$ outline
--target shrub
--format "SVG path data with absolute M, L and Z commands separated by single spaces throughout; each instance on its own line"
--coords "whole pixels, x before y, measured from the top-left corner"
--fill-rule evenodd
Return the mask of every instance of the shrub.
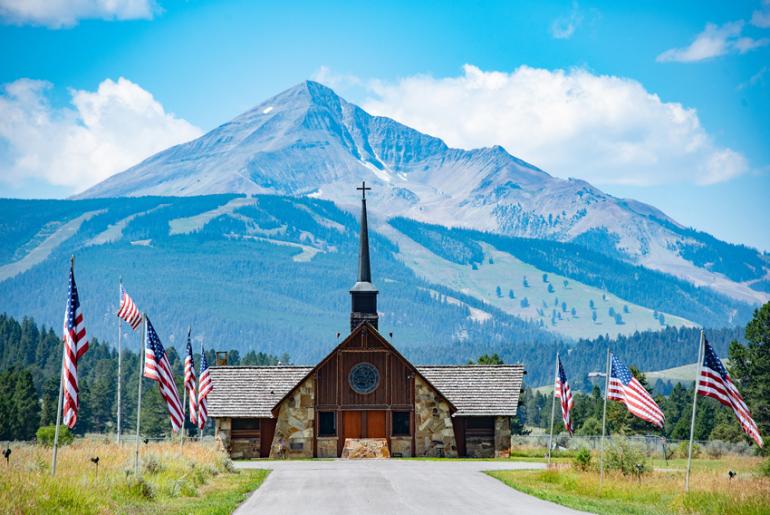
M 761 465 L 760 469 L 760 473 L 765 476 L 769 478 L 770 478 L 770 458 L 769 458 L 765 460 L 765 462 Z
M 151 485 L 141 477 L 137 478 L 135 477 L 129 479 L 126 486 L 129 494 L 133 497 L 140 499 L 151 500 L 154 498 L 155 494 Z
M 677 449 L 677 453 L 680 458 L 688 458 L 688 451 L 689 441 L 681 441 Z M 692 447 L 692 457 L 696 458 L 700 455 L 701 449 L 699 445 L 694 443 Z
M 640 449 L 623 440 L 617 442 L 613 442 L 608 448 L 606 454 L 606 466 L 608 470 L 619 470 L 624 476 L 641 474 L 649 473 L 650 469 L 645 453 Z
M 164 468 L 157 456 L 153 455 L 147 455 L 143 460 L 143 468 L 145 472 L 152 475 L 161 472 Z
M 591 464 L 592 456 L 590 451 L 586 448 L 582 448 L 578 450 L 578 451 L 573 460 L 573 466 L 577 469 L 582 471 L 586 471 L 591 468 Z
M 50 447 L 53 446 L 55 435 L 55 425 L 50 425 L 48 426 L 41 426 L 36 433 L 36 440 L 38 444 Z M 61 446 L 67 445 L 72 442 L 74 438 L 72 434 L 66 426 L 60 426 L 59 431 L 59 436 L 58 445 Z

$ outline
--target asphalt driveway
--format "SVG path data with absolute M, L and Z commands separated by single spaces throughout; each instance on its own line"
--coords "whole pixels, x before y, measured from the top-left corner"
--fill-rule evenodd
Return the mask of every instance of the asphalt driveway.
M 568 514 L 577 512 L 519 492 L 481 472 L 485 470 L 542 469 L 545 464 L 535 463 L 467 460 L 469 461 L 386 460 L 281 461 L 235 462 L 238 469 L 268 468 L 273 470 L 261 487 L 238 508 L 237 514 L 440 514 L 470 514 L 474 515 L 501 514 Z

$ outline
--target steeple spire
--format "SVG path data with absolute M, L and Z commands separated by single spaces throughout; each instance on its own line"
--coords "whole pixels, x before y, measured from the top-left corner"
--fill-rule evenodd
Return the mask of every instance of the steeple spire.
M 366 206 L 366 191 L 372 190 L 363 181 L 361 186 L 356 189 L 362 192 L 362 203 L 360 223 L 360 237 L 359 260 L 358 280 L 350 291 L 352 303 L 351 316 L 351 331 L 364 322 L 370 322 L 375 328 L 378 326 L 377 299 L 378 290 L 371 284 L 371 272 L 369 250 L 367 215 Z
M 371 283 L 371 274 L 368 237 L 368 230 L 366 206 L 366 192 L 372 188 L 366 186 L 363 180 L 362 186 L 357 188 L 362 194 L 362 207 L 360 221 L 360 237 L 359 260 L 359 269 L 358 282 L 366 282 Z

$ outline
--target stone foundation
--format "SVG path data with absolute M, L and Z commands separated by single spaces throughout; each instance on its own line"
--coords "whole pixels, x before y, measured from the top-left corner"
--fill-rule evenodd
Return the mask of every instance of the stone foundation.
M 494 456 L 498 458 L 510 458 L 511 442 L 511 428 L 510 417 L 503 416 L 499 416 L 495 418 Z
M 450 412 L 449 404 L 418 375 L 415 379 L 415 456 L 452 457 L 457 457 L 457 449 Z
M 243 459 L 260 458 L 261 447 L 260 446 L 260 438 L 231 438 L 230 445 L 230 457 L 233 459 Z
M 231 418 L 214 418 L 215 430 L 215 438 L 217 449 L 225 452 L 229 454 L 230 450 Z
M 391 437 L 391 456 L 396 457 L 412 457 L 412 452 L 411 437 Z
M 315 415 L 314 404 L 314 378 L 309 378 L 295 389 L 291 396 L 283 401 L 279 408 L 274 436 L 270 453 L 270 458 L 313 457 L 313 451 L 314 419 Z
M 337 458 L 337 449 L 338 441 L 337 437 L 319 437 L 316 442 L 317 450 L 317 456 L 320 458 Z
M 494 441 L 494 436 L 478 436 L 474 437 L 466 437 L 466 453 L 468 458 L 491 458 L 495 456 Z

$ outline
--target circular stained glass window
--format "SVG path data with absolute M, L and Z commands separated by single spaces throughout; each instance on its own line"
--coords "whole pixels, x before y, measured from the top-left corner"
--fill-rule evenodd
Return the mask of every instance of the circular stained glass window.
M 348 381 L 351 388 L 358 394 L 368 394 L 372 392 L 378 387 L 380 379 L 380 374 L 377 368 L 370 363 L 362 362 L 353 366 L 349 374 Z

